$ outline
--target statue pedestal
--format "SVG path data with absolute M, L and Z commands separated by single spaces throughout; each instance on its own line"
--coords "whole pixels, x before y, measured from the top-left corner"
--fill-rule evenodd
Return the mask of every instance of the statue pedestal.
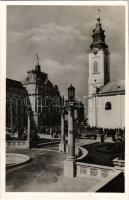
M 59 146 L 59 152 L 66 152 L 66 148 L 65 143 L 60 143 Z
M 75 160 L 65 160 L 64 163 L 64 176 L 69 177 L 75 177 L 76 175 L 76 164 Z
M 27 148 L 30 149 L 30 141 L 27 140 Z

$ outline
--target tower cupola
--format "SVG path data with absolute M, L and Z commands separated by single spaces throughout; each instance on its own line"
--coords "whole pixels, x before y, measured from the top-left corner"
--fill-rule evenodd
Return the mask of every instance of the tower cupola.
M 108 47 L 108 45 L 106 45 L 105 40 L 105 33 L 104 35 L 105 30 L 102 29 L 102 27 L 100 17 L 100 9 L 99 11 L 99 15 L 97 19 L 96 26 L 96 27 L 97 28 L 93 29 L 93 33 L 92 35 L 93 41 L 90 47 L 92 51 L 93 49 L 94 48 L 103 49 L 107 49 Z
M 105 42 L 105 30 L 102 29 L 102 27 L 100 17 L 100 10 L 97 11 L 99 11 L 99 15 L 97 18 L 97 20 L 95 29 L 93 29 L 93 33 L 92 35 L 93 41 L 90 47 L 90 51 L 88 52 L 89 58 L 89 75 L 88 79 L 89 91 L 89 97 L 90 97 L 95 94 L 96 94 L 99 88 L 104 85 L 110 81 L 110 61 L 109 57 L 110 53 L 109 54 L 108 46 Z

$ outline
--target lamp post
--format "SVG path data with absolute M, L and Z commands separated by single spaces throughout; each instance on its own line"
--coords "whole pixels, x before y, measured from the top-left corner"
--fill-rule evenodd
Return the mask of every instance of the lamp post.
M 72 106 L 70 105 L 69 109 L 68 110 L 68 155 L 67 160 L 74 160 L 75 158 L 75 137 L 73 124 L 74 122 L 74 110 Z
M 72 85 L 72 83 L 68 89 L 68 98 L 69 102 L 73 102 L 73 101 L 75 97 L 75 89 Z
M 30 148 L 30 140 L 31 126 L 31 114 L 32 112 L 30 108 L 28 108 L 27 115 L 28 113 L 28 117 L 27 130 L 27 136 L 28 148 Z
M 64 101 L 64 97 L 62 97 L 62 101 L 61 114 L 61 141 L 59 145 L 59 152 L 65 152 L 66 151 L 65 140 L 65 108 Z
M 59 152 L 65 152 L 66 151 L 65 140 L 65 112 L 63 109 L 61 112 L 61 143 L 59 145 Z
M 64 162 L 64 175 L 66 176 L 73 177 L 76 175 L 76 171 L 75 160 L 76 162 L 75 153 L 75 136 L 73 124 L 74 120 L 74 104 L 75 92 L 75 88 L 71 85 L 68 89 L 68 105 L 67 109 L 68 113 L 68 152 L 66 160 Z
M 11 122 L 10 121 L 11 129 L 11 137 L 13 134 L 13 103 L 11 98 L 10 101 L 10 114 L 11 118 L 10 120 Z

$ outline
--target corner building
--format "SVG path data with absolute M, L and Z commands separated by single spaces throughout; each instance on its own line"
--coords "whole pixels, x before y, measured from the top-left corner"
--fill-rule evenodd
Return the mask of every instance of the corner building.
M 30 107 L 33 112 L 34 124 L 38 129 L 45 132 L 51 128 L 54 129 L 60 129 L 60 118 L 61 96 L 57 85 L 53 85 L 51 81 L 48 79 L 48 75 L 45 73 L 41 71 L 41 67 L 38 62 L 34 69 L 30 70 L 27 72 L 27 76 L 23 82 L 23 83 L 14 80 L 8 79 L 6 79 L 6 127 L 12 131 L 10 132 L 16 132 L 21 129 L 26 128 L 27 130 L 27 117 L 28 107 Z
M 23 86 L 25 87 L 28 92 L 28 94 L 30 102 L 34 117 L 34 122 L 35 120 L 36 127 L 40 128 L 51 127 L 53 128 L 55 126 L 59 127 L 60 125 L 60 112 L 61 98 L 59 90 L 57 85 L 53 85 L 49 79 L 47 74 L 41 71 L 41 67 L 38 62 L 37 65 L 36 64 L 35 69 L 33 69 L 27 72 L 28 73 L 26 78 L 24 82 L 23 81 Z

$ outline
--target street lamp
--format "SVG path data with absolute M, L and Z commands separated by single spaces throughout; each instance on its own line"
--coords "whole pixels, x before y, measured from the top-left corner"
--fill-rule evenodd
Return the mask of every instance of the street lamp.
M 27 131 L 27 137 L 28 145 L 28 149 L 30 146 L 30 140 L 31 126 L 31 117 L 32 111 L 30 107 L 29 107 L 27 111 L 28 117 Z
M 74 177 L 76 172 L 76 168 L 75 161 L 76 160 L 75 155 L 75 141 L 74 124 L 74 108 L 75 98 L 74 100 L 75 96 L 75 89 L 72 85 L 71 83 L 71 85 L 68 89 L 68 103 L 67 107 L 68 117 L 68 153 L 67 158 L 64 163 L 64 175 L 67 176 Z
M 75 97 L 75 89 L 72 85 L 72 83 L 68 89 L 68 98 L 70 101 L 74 99 Z
M 59 145 L 59 152 L 65 152 L 66 151 L 66 147 L 65 144 L 66 146 L 65 141 L 65 115 L 66 113 L 65 108 L 64 95 L 61 100 L 61 141 Z

